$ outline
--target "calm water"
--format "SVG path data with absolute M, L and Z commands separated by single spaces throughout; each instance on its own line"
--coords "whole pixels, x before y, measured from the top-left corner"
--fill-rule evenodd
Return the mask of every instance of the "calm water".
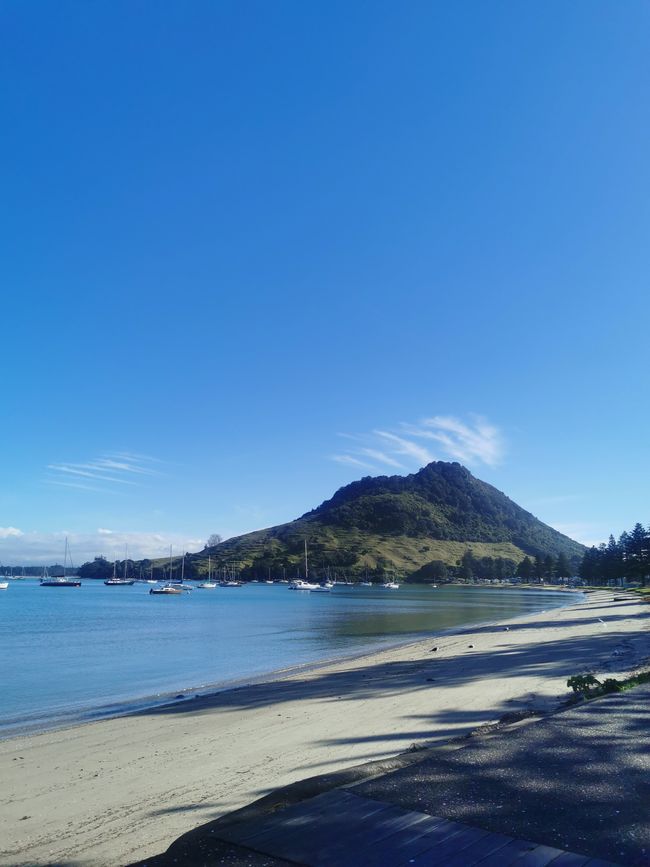
M 283 585 L 251 585 L 235 589 L 194 590 L 181 596 L 149 596 L 149 586 L 107 587 L 101 582 L 86 581 L 81 588 L 41 588 L 35 580 L 13 582 L 0 596 L 0 646 L 2 650 L 2 700 L 0 704 L 0 731 L 2 735 L 111 714 L 164 699 L 182 690 L 220 686 L 261 677 L 273 671 L 353 654 L 463 625 L 495 620 L 564 605 L 575 600 L 574 594 L 510 589 L 402 587 L 397 591 L 368 588 L 337 588 L 330 594 L 291 592 Z

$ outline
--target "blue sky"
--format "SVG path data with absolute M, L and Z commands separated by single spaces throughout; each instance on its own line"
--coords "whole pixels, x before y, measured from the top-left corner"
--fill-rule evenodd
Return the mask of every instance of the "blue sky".
M 12 2 L 0 8 L 2 230 L 0 236 L 2 397 L 0 439 L 0 562 L 52 559 L 69 533 L 76 559 L 129 547 L 135 555 L 162 552 L 166 545 L 196 547 L 211 531 L 229 535 L 292 519 L 361 474 L 413 471 L 429 458 L 458 459 L 539 517 L 582 541 L 597 541 L 649 517 L 648 378 L 650 151 L 650 8 L 644 2 L 316 2 Z

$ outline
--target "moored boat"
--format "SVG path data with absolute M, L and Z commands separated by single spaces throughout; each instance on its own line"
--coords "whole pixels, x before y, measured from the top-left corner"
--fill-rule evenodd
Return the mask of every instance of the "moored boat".
M 172 546 L 170 546 L 169 579 L 169 581 L 161 586 L 151 587 L 149 591 L 149 595 L 182 595 L 185 589 L 181 583 L 175 583 L 172 581 L 173 571 Z
M 209 557 L 208 568 L 208 579 L 198 585 L 198 589 L 215 589 L 217 586 L 216 582 L 212 582 L 211 571 L 211 557 Z
M 46 567 L 44 570 L 44 574 L 42 580 L 41 578 L 40 586 L 45 587 L 80 587 L 82 582 L 76 579 L 67 578 L 66 573 L 66 568 L 69 554 L 67 537 L 65 538 L 65 545 L 63 571 L 63 576 L 51 578 L 48 576 Z
M 107 586 L 132 586 L 135 579 L 128 579 L 127 574 L 127 566 L 128 558 L 127 560 L 128 551 L 125 551 L 124 572 L 123 577 L 119 578 L 116 574 L 116 561 L 114 561 L 114 570 L 112 578 L 106 579 L 103 583 Z

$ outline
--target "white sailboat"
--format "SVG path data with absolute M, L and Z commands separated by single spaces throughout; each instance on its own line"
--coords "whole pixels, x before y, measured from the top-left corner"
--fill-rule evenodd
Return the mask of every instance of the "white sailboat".
M 105 586 L 132 586 L 134 583 L 134 579 L 128 579 L 127 574 L 128 552 L 128 546 L 125 546 L 125 556 L 123 577 L 118 578 L 116 574 L 116 561 L 114 561 L 113 577 L 104 581 Z
M 211 571 L 211 558 L 209 555 L 208 570 L 208 580 L 201 583 L 198 586 L 199 589 L 215 589 L 217 586 L 216 582 L 212 582 Z
M 150 595 L 182 595 L 183 590 L 181 585 L 172 583 L 171 579 L 172 577 L 172 570 L 173 566 L 172 561 L 172 546 L 170 546 L 169 581 L 161 586 L 151 587 L 149 591 Z
M 242 582 L 236 579 L 236 574 L 235 569 L 233 566 L 230 575 L 224 566 L 224 576 L 223 580 L 219 582 L 218 586 L 221 588 L 234 588 L 242 586 Z
M 299 591 L 310 591 L 316 589 L 319 585 L 309 582 L 308 552 L 307 547 L 307 542 L 305 539 L 304 545 L 305 580 L 297 579 L 288 585 L 288 589 Z

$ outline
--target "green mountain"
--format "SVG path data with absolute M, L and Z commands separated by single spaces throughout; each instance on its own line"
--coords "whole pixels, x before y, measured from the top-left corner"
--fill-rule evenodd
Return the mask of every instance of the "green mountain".
M 213 567 L 235 567 L 246 577 L 265 577 L 268 570 L 277 578 L 285 569 L 291 578 L 301 566 L 305 539 L 309 545 L 310 565 L 315 571 L 327 568 L 344 569 L 351 575 L 393 570 L 404 577 L 426 575 L 428 566 L 438 560 L 454 566 L 469 549 L 476 558 L 500 558 L 518 563 L 526 556 L 566 555 L 571 561 L 581 558 L 584 547 L 541 522 L 492 486 L 478 479 L 459 463 L 433 462 L 416 473 L 406 476 L 365 477 L 338 490 L 331 499 L 294 521 L 234 538 L 190 556 L 187 568 L 195 575 L 205 574 L 210 555 Z

